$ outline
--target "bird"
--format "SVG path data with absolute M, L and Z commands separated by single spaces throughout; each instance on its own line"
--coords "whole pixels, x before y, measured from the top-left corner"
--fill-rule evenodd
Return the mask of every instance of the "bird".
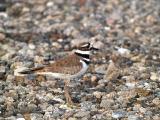
M 65 95 L 67 103 L 72 104 L 74 104 L 73 103 L 69 94 L 68 85 L 69 81 L 72 79 L 78 78 L 85 74 L 91 62 L 90 55 L 91 57 L 91 51 L 95 51 L 99 50 L 99 49 L 95 47 L 89 42 L 83 42 L 76 48 L 78 49 L 73 50 L 71 54 L 67 56 L 56 61 L 55 62 L 45 66 L 38 67 L 32 68 L 28 68 L 18 72 L 19 74 L 24 75 L 31 74 L 42 75 L 46 75 L 50 76 L 54 78 L 63 79 L 65 84 L 64 88 L 65 92 L 66 90 Z

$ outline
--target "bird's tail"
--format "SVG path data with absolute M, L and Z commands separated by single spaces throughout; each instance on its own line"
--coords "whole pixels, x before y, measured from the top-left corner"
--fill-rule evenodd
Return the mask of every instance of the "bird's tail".
M 29 69 L 25 67 L 21 67 L 14 70 L 14 75 L 17 76 L 26 76 L 24 75 L 28 73 L 26 72 L 27 70 L 29 74 Z
M 29 69 L 22 70 L 24 71 L 19 71 L 19 74 L 33 74 L 35 72 L 33 70 L 28 68 Z
M 28 74 L 33 74 L 38 71 L 42 69 L 44 67 L 42 66 L 43 67 L 30 68 L 22 67 L 15 70 L 14 73 L 15 76 L 24 76 Z

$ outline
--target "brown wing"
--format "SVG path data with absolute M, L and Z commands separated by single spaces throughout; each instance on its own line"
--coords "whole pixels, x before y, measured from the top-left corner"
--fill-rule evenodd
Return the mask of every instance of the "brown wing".
M 44 67 L 42 67 L 38 69 L 34 68 L 36 69 L 32 71 L 36 72 L 34 73 L 41 72 L 48 72 L 59 73 L 70 74 L 74 74 L 80 71 L 82 67 L 81 65 L 80 58 L 77 56 L 73 54 L 74 55 L 71 55 L 59 60 L 54 63 Z

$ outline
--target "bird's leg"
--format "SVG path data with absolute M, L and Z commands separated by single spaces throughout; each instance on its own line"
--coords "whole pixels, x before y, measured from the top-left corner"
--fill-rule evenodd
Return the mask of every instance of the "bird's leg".
M 73 105 L 73 103 L 70 93 L 68 83 L 71 81 L 69 80 L 64 80 L 64 93 L 66 100 L 66 101 L 69 105 Z

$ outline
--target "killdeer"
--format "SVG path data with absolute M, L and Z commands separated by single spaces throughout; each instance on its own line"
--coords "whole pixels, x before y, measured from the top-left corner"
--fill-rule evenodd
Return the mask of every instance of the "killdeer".
M 19 70 L 19 74 L 24 74 L 22 75 L 29 74 L 46 75 L 52 76 L 52 77 L 60 79 L 64 79 L 64 80 L 68 81 L 72 79 L 77 78 L 81 76 L 86 72 L 91 61 L 90 60 L 91 51 L 94 50 L 98 50 L 98 49 L 94 47 L 88 41 L 87 43 L 83 43 L 75 50 L 72 51 L 74 52 L 70 55 L 61 59 L 60 59 L 49 65 L 40 67 L 27 69 L 20 71 Z M 71 98 L 69 97 L 68 100 L 69 98 L 68 102 L 72 103 L 71 102 Z M 68 92 L 66 92 L 67 95 L 65 96 L 69 96 L 69 95 Z M 65 82 L 66 85 L 69 82 Z M 67 91 L 68 91 L 69 90 L 65 90 Z M 65 88 L 67 89 L 69 88 Z M 67 100 L 67 98 L 65 99 Z

